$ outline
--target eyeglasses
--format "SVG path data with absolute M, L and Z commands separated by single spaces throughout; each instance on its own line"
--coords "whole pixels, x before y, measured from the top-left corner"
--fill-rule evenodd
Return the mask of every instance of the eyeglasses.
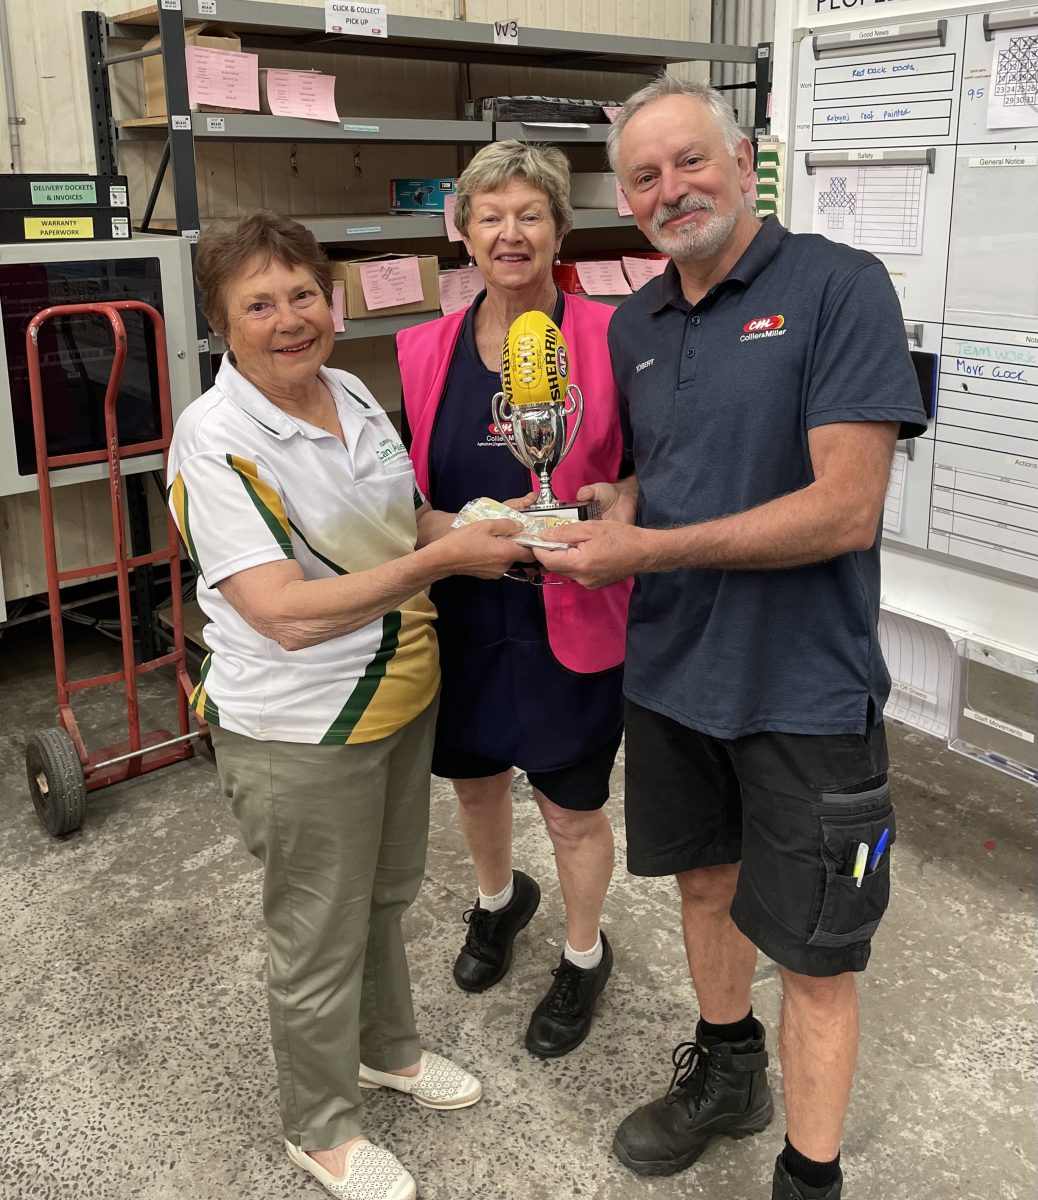
M 556 586 L 573 582 L 568 579 L 547 580 L 541 572 L 535 569 L 518 568 L 514 567 L 505 572 L 502 578 L 530 584 L 537 587 Z

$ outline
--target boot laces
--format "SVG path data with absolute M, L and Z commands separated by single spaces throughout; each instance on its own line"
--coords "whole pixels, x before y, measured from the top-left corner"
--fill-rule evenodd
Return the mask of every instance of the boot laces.
M 675 1048 L 672 1054 L 674 1069 L 665 1101 L 670 1105 L 683 1099 L 698 1111 L 703 1101 L 704 1094 L 713 1094 L 707 1080 L 712 1070 L 709 1049 L 694 1041 L 681 1043 Z
M 552 971 L 554 980 L 546 998 L 546 1009 L 549 1014 L 558 1017 L 567 1017 L 579 1008 L 581 986 L 588 973 L 564 958 Z
M 498 960 L 493 950 L 493 930 L 496 914 L 476 904 L 463 912 L 463 919 L 468 926 L 465 943 L 465 949 L 472 956 L 482 961 L 493 964 Z

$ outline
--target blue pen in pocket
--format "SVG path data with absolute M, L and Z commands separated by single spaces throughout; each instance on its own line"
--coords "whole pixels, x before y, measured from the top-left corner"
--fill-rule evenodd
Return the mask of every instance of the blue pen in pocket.
M 889 828 L 884 828 L 876 845 L 868 865 L 868 869 L 869 873 L 873 872 L 876 868 L 887 846 L 889 839 Z

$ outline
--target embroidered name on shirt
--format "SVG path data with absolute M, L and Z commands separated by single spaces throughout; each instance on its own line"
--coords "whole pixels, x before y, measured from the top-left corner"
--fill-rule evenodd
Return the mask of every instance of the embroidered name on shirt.
M 771 315 L 752 319 L 743 326 L 743 335 L 739 338 L 740 342 L 745 342 L 762 338 L 782 336 L 787 331 L 784 327 L 784 315 Z
M 650 366 L 654 363 L 654 358 L 650 358 L 637 365 L 635 369 L 635 373 L 638 373 Z

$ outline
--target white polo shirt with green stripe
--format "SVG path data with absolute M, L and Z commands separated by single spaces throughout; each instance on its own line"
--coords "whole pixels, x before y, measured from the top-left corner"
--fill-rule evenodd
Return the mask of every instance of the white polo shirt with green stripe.
M 388 417 L 359 379 L 349 373 L 323 367 L 320 374 L 335 402 L 345 441 L 286 413 L 269 401 L 224 358 L 213 387 L 184 411 L 175 428 L 169 463 L 169 502 L 180 532 L 199 573 L 196 598 L 209 621 L 203 634 L 209 651 L 192 703 L 199 715 L 216 725 L 256 739 L 326 744 L 369 742 L 390 735 L 428 707 L 440 683 L 433 607 L 425 591 L 358 631 L 291 652 L 255 631 L 220 594 L 217 584 L 237 572 L 286 558 L 295 559 L 308 581 L 364 570 L 413 552 L 416 542 L 415 508 L 422 503 L 408 455 Z

